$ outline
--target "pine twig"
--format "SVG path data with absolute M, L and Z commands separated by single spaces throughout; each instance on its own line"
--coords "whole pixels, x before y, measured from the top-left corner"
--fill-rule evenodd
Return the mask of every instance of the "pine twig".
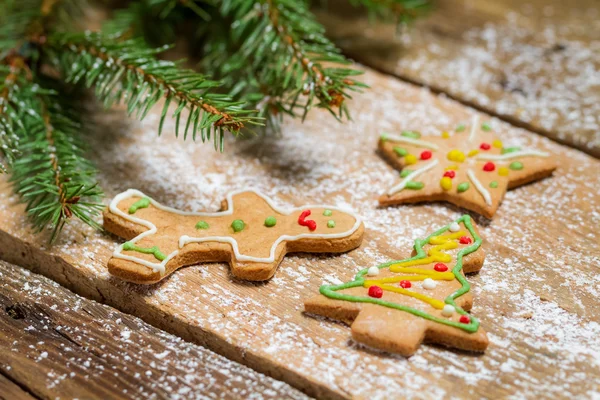
M 258 93 L 251 93 L 257 105 L 275 103 L 279 111 L 296 116 L 299 108 L 303 119 L 313 106 L 324 108 L 330 111 L 336 118 L 349 117 L 345 99 L 350 97 L 349 91 L 356 91 L 367 86 L 352 78 L 362 73 L 356 69 L 340 67 L 350 63 L 324 34 L 324 29 L 310 12 L 303 0 L 224 0 L 220 8 L 222 15 L 236 21 L 232 26 L 231 41 L 240 47 L 223 64 L 221 75 L 233 71 L 246 78 L 252 77 L 256 84 L 248 85 L 248 89 L 259 89 Z
M 179 63 L 156 59 L 156 55 L 167 48 L 152 49 L 145 46 L 141 39 L 132 39 L 119 41 L 114 37 L 108 38 L 95 32 L 84 34 L 58 34 L 48 39 L 48 46 L 55 64 L 70 83 L 77 84 L 83 82 L 88 87 L 95 86 L 95 94 L 107 107 L 125 100 L 129 114 L 134 114 L 142 120 L 152 107 L 164 97 L 164 103 L 159 128 L 160 136 L 170 103 L 177 102 L 177 107 L 173 115 L 176 120 L 175 135 L 179 136 L 181 114 L 184 108 L 189 108 L 189 114 L 185 123 L 184 140 L 190 130 L 194 141 L 199 132 L 203 142 L 210 139 L 212 131 L 215 148 L 223 149 L 224 131 L 228 130 L 236 134 L 247 124 L 260 124 L 260 119 L 250 115 L 254 111 L 242 109 L 241 103 L 232 101 L 228 96 L 213 92 L 221 83 L 207 79 L 194 71 L 181 68 Z
M 18 146 L 19 156 L 14 162 L 11 169 L 11 177 L 15 190 L 26 204 L 26 210 L 36 231 L 40 231 L 50 224 L 53 228 L 50 242 L 54 241 L 68 219 L 75 216 L 85 223 L 95 228 L 101 229 L 94 219 L 103 207 L 98 201 L 103 194 L 95 182 L 95 168 L 84 156 L 84 147 L 78 136 L 81 127 L 76 118 L 76 112 L 67 104 L 56 96 L 54 91 L 39 89 L 35 87 L 27 93 L 32 95 L 20 99 L 26 104 L 27 108 L 20 118 L 24 127 Z

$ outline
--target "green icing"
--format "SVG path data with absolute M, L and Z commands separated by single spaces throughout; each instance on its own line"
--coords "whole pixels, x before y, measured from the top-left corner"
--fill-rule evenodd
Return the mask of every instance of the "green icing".
M 521 150 L 521 148 L 519 147 L 508 147 L 506 148 L 502 148 L 501 153 L 502 154 L 506 154 L 515 152 Z
M 411 138 L 415 139 L 419 139 L 421 136 L 422 135 L 418 132 L 414 131 L 402 131 L 401 134 L 402 136 Z
M 422 310 L 396 303 L 391 302 L 377 298 L 366 296 L 360 296 L 338 293 L 338 291 L 357 287 L 363 287 L 368 268 L 365 268 L 358 273 L 353 281 L 338 285 L 324 285 L 320 287 L 320 293 L 325 296 L 333 299 L 354 302 L 370 303 L 410 313 L 416 316 L 439 323 L 461 329 L 465 331 L 473 333 L 477 331 L 480 324 L 478 319 L 469 315 L 470 322 L 466 324 L 432 315 Z M 463 257 L 476 251 L 480 247 L 482 242 L 481 238 L 474 229 L 469 215 L 465 215 L 454 222 L 461 224 L 461 221 L 475 240 L 472 246 L 462 248 L 456 255 L 456 263 L 452 270 L 456 280 L 461 284 L 461 288 L 455 291 L 444 299 L 445 303 L 454 306 L 458 314 L 465 315 L 469 314 L 458 306 L 455 301 L 470 290 L 470 285 L 462 273 Z M 450 224 L 435 232 L 423 240 L 419 239 L 415 240 L 414 248 L 416 252 L 416 256 L 403 260 L 393 260 L 377 266 L 379 269 L 387 268 L 396 263 L 426 258 L 427 254 L 422 247 L 428 244 L 432 237 L 441 235 L 445 233 L 449 230 Z
M 334 228 L 336 225 L 335 221 L 333 220 L 329 220 L 327 223 L 328 228 Z
M 203 221 L 200 221 L 196 223 L 195 228 L 198 229 L 209 229 L 209 224 L 207 222 Z
M 467 182 L 461 182 L 457 187 L 458 194 L 466 191 L 470 188 L 470 184 Z
M 406 183 L 405 187 L 406 189 L 419 190 L 423 188 L 424 187 L 424 183 L 422 182 L 410 181 Z
M 461 132 L 465 131 L 466 127 L 466 125 L 464 124 L 460 124 L 455 128 L 455 132 Z
M 162 261 L 166 259 L 166 255 L 159 250 L 158 246 L 155 246 L 147 248 L 139 247 L 134 244 L 130 242 L 125 242 L 122 247 L 123 250 L 128 251 L 134 251 L 139 252 L 145 254 L 152 254 L 157 260 Z
M 522 170 L 524 166 L 522 165 L 524 164 L 518 161 L 513 161 L 509 166 L 510 169 L 513 170 Z
M 400 177 L 403 178 L 409 175 L 412 171 L 408 169 L 403 169 L 400 173 Z
M 400 147 L 394 147 L 393 150 L 399 157 L 403 157 L 407 155 L 408 153 L 409 152 L 405 149 Z
M 243 220 L 239 219 L 232 221 L 231 227 L 233 228 L 234 232 L 239 232 L 243 231 L 246 225 L 245 224 Z
M 330 216 L 332 215 L 332 211 L 328 209 L 326 209 L 325 211 L 324 209 L 323 215 L 326 216 Z
M 386 133 L 384 133 L 380 135 L 380 139 L 383 141 L 389 140 L 388 139 L 388 134 Z
M 276 219 L 274 216 L 270 216 L 266 218 L 264 224 L 267 227 L 272 227 L 276 225 Z
M 487 132 L 492 130 L 492 128 L 490 124 L 486 122 L 481 125 L 481 129 Z
M 498 182 L 496 181 L 492 181 L 491 183 L 490 181 L 489 187 L 492 188 L 497 188 L 498 186 Z
M 149 207 L 150 203 L 150 199 L 147 197 L 145 197 L 141 199 L 132 204 L 128 210 L 129 214 L 134 214 L 138 209 L 145 208 Z

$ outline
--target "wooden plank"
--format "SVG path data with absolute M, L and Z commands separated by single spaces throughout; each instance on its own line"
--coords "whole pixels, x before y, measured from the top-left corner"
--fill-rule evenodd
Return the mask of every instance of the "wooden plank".
M 49 399 L 62 398 L 106 399 L 111 398 L 146 398 L 150 395 L 159 398 L 246 398 L 252 396 L 277 399 L 285 398 L 302 399 L 307 397 L 288 386 L 226 359 L 198 346 L 186 342 L 146 324 L 138 318 L 122 313 L 112 308 L 78 296 L 46 278 L 5 262 L 0 262 L 0 332 L 0 348 L 0 399 L 34 398 L 21 388 L 25 388 L 37 398 Z
M 36 399 L 32 395 L 24 390 L 5 376 L 0 373 L 0 400 L 29 400 Z
M 331 11 L 318 14 L 328 32 L 349 56 L 367 65 L 409 81 L 424 85 L 510 122 L 600 157 L 600 4 L 594 0 L 560 1 L 535 0 L 525 3 L 518 0 L 456 0 L 436 1 L 435 6 L 427 17 L 419 21 L 403 35 L 395 35 L 395 26 L 370 23 L 364 12 L 355 11 L 338 1 L 329 2 Z
M 211 264 L 184 268 L 159 284 L 147 287 L 124 283 L 107 275 L 106 263 L 119 239 L 70 224 L 60 242 L 49 248 L 44 237 L 34 236 L 24 223 L 23 208 L 5 184 L 0 209 L 0 256 L 48 276 L 84 296 L 103 301 L 181 337 L 202 344 L 223 355 L 290 384 L 314 396 L 333 398 L 443 397 L 530 396 L 588 396 L 597 391 L 599 334 L 598 325 L 600 283 L 597 279 L 599 254 L 597 227 L 600 223 L 599 174 L 600 162 L 580 152 L 496 120 L 491 122 L 506 144 L 530 146 L 553 153 L 560 166 L 554 177 L 510 191 L 492 222 L 478 217 L 487 257 L 481 273 L 470 278 L 474 288 L 474 312 L 492 339 L 486 354 L 479 356 L 424 345 L 412 359 L 365 350 L 351 341 L 347 326 L 304 315 L 302 301 L 315 295 L 320 284 L 350 280 L 357 270 L 384 260 L 408 257 L 413 239 L 423 236 L 460 215 L 462 210 L 439 203 L 378 209 L 377 197 L 400 179 L 398 173 L 375 153 L 380 132 L 414 129 L 429 135 L 470 120 L 475 112 L 458 103 L 369 70 L 363 79 L 373 88 L 353 100 L 354 122 L 342 125 L 315 109 L 303 124 L 293 120 L 284 125 L 284 138 L 263 137 L 239 141 L 227 140 L 225 154 L 173 137 L 174 124 L 170 120 L 162 137 L 156 138 L 159 108 L 142 125 L 129 122 L 120 111 L 95 120 L 97 133 L 87 136 L 101 171 L 101 182 L 109 197 L 132 186 L 163 203 L 189 211 L 216 210 L 228 191 L 248 186 L 256 187 L 282 205 L 325 203 L 350 206 L 366 219 L 366 235 L 362 247 L 344 255 L 287 255 L 271 282 L 248 283 L 231 279 L 227 264 Z

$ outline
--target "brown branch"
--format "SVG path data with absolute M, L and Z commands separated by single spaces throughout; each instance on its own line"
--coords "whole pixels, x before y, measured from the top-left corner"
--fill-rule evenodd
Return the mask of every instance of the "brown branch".
M 55 185 L 59 191 L 59 201 L 61 205 L 61 208 L 67 218 L 72 217 L 72 213 L 66 204 L 73 204 L 73 199 L 67 199 L 65 188 L 61 178 L 59 162 L 57 157 L 54 136 L 53 137 L 54 129 L 48 111 L 44 102 L 42 100 L 42 113 L 44 124 L 46 128 L 46 139 L 48 143 L 48 148 L 51 161 L 51 166 L 55 181 Z

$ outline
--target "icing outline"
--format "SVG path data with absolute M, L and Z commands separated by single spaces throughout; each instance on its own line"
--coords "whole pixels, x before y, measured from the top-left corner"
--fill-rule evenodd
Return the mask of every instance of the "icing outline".
M 452 223 L 462 223 L 474 239 L 473 244 L 458 251 L 456 255 L 456 263 L 452 270 L 455 277 L 461 285 L 461 288 L 451 294 L 444 299 L 444 303 L 453 306 L 458 314 L 469 317 L 469 323 L 463 323 L 437 317 L 417 308 L 366 296 L 357 296 L 340 293 L 336 291 L 357 287 L 364 287 L 364 277 L 368 272 L 368 267 L 357 273 L 354 280 L 340 285 L 322 285 L 319 290 L 322 295 L 337 300 L 364 303 L 370 303 L 406 312 L 428 320 L 458 328 L 470 333 L 476 332 L 480 324 L 478 319 L 465 311 L 455 303 L 455 299 L 470 291 L 470 284 L 462 274 L 463 257 L 478 250 L 482 244 L 482 240 L 473 227 L 470 215 L 464 215 Z M 450 229 L 451 223 L 432 233 L 424 239 L 415 239 L 414 248 L 417 254 L 407 259 L 390 261 L 376 266 L 380 269 L 387 268 L 394 264 L 426 258 L 427 254 L 423 248 L 432 237 L 442 235 Z
M 133 197 L 148 198 L 153 206 L 161 210 L 185 216 L 207 216 L 214 217 L 232 215 L 234 211 L 233 196 L 246 192 L 252 192 L 260 197 L 275 211 L 285 216 L 309 208 L 324 208 L 347 213 L 355 219 L 355 224 L 347 231 L 339 233 L 304 233 L 297 235 L 282 235 L 272 245 L 269 257 L 265 258 L 256 257 L 240 254 L 237 240 L 231 237 L 223 236 L 209 236 L 200 238 L 183 235 L 178 239 L 179 249 L 172 252 L 161 263 L 155 263 L 122 253 L 124 243 L 120 245 L 113 251 L 112 257 L 134 262 L 148 267 L 164 276 L 166 264 L 179 253 L 180 249 L 190 243 L 212 242 L 227 243 L 232 246 L 234 257 L 237 261 L 258 262 L 271 263 L 275 261 L 275 252 L 278 245 L 284 241 L 293 241 L 309 237 L 313 238 L 332 239 L 347 237 L 354 233 L 360 227 L 362 220 L 358 215 L 352 211 L 328 205 L 307 205 L 287 209 L 279 207 L 269 198 L 260 192 L 253 189 L 242 189 L 227 193 L 226 199 L 228 210 L 215 212 L 191 212 L 178 210 L 161 204 L 137 189 L 129 189 L 114 197 L 109 206 L 110 212 L 132 222 L 149 229 L 127 242 L 133 244 L 145 237 L 153 235 L 157 232 L 157 227 L 151 222 L 126 213 L 119 209 L 118 205 L 121 201 Z

